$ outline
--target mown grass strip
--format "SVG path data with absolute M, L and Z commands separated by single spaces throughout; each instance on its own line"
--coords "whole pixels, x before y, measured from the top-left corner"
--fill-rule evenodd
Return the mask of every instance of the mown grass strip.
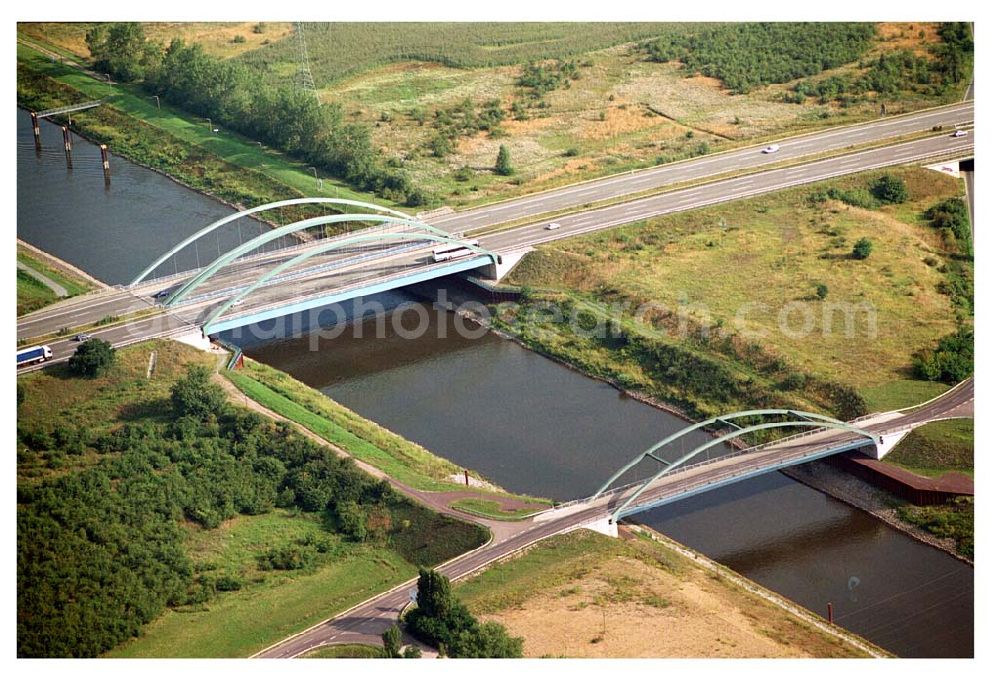
M 463 469 L 450 461 L 437 456 L 420 446 L 362 417 L 282 372 L 245 357 L 243 370 L 224 373 L 246 395 L 274 412 L 299 424 L 358 459 L 375 467 L 412 488 L 427 491 L 459 491 L 467 488 L 448 478 L 463 473 Z M 473 488 L 468 490 L 481 492 L 484 497 L 503 496 L 540 504 L 549 504 L 543 499 Z M 481 480 L 475 472 L 470 471 L 470 476 Z

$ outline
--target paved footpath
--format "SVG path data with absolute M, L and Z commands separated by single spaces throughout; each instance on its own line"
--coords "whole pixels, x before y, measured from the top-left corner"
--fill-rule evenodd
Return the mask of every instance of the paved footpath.
M 45 275 L 20 261 L 17 261 L 17 269 L 23 271 L 46 286 L 55 293 L 58 297 L 63 298 L 69 295 L 65 287 L 64 287 Z

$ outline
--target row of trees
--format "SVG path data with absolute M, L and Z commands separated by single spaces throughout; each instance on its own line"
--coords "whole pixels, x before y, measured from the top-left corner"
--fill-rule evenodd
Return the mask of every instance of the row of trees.
M 867 23 L 766 22 L 762 23 L 733 23 L 721 24 L 705 29 L 697 29 L 685 35 L 669 35 L 647 43 L 643 46 L 650 59 L 657 62 L 680 61 L 686 65 L 689 71 L 720 79 L 730 90 L 741 93 L 766 84 L 781 83 L 816 74 L 828 69 L 857 60 L 868 50 L 875 35 L 875 25 Z
M 240 580 L 209 580 L 196 573 L 184 551 L 181 521 L 188 520 L 209 529 L 238 514 L 262 514 L 279 505 L 329 514 L 328 524 L 345 539 L 367 539 L 380 529 L 379 538 L 406 524 L 395 524 L 390 509 L 399 499 L 386 482 L 378 482 L 361 473 L 349 459 L 338 458 L 285 426 L 228 406 L 221 389 L 210 381 L 210 370 L 196 366 L 171 389 L 170 405 L 176 418 L 171 424 L 150 420 L 134 422 L 87 440 L 85 445 L 102 455 L 103 461 L 86 469 L 19 488 L 17 518 L 18 655 L 23 656 L 97 656 L 137 633 L 167 607 L 201 602 L 216 591 L 238 589 Z M 330 548 L 325 538 L 293 550 L 266 553 L 263 567 L 294 568 Z M 74 436 L 18 429 L 18 445 L 32 447 L 70 445 Z
M 418 187 L 399 169 L 388 167 L 372 144 L 368 127 L 345 121 L 340 107 L 335 104 L 320 105 L 314 95 L 288 82 L 274 82 L 258 71 L 239 61 L 223 61 L 210 56 L 197 44 L 189 45 L 177 38 L 164 50 L 158 43 L 147 41 L 141 25 L 136 23 L 99 24 L 88 32 L 86 40 L 96 67 L 125 82 L 140 82 L 146 90 L 193 114 L 208 117 L 251 138 L 259 140 L 345 180 L 361 189 L 413 206 L 425 205 L 432 197 Z

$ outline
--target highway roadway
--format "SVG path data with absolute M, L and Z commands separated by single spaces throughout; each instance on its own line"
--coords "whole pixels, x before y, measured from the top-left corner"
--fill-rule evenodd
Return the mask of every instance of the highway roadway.
M 836 151 L 843 151 L 857 145 L 888 141 L 903 135 L 930 130 L 936 126 L 952 132 L 958 126 L 968 126 L 974 122 L 972 101 L 901 116 L 889 117 L 872 122 L 820 131 L 652 168 L 590 181 L 445 215 L 427 217 L 426 222 L 450 232 L 466 231 L 584 205 L 678 183 L 704 179 L 737 170 L 761 169 L 770 164 Z M 763 153 L 763 148 L 774 143 L 780 144 L 780 151 L 770 154 Z
M 782 467 L 799 458 L 813 457 L 818 453 L 854 440 L 866 439 L 855 434 L 823 430 L 766 446 L 666 475 L 645 492 L 641 505 L 659 503 L 727 481 L 736 474 Z M 468 576 L 538 541 L 608 519 L 617 506 L 635 490 L 630 486 L 610 491 L 593 501 L 585 500 L 553 509 L 521 523 L 523 530 L 516 532 L 508 531 L 504 536 L 438 567 L 439 571 L 454 581 Z M 267 648 L 254 656 L 262 658 L 294 658 L 326 645 L 342 643 L 380 644 L 382 632 L 397 619 L 415 591 L 415 581 L 411 581 L 368 600 L 341 614 Z M 972 417 L 974 405 L 974 380 L 970 378 L 945 394 L 918 407 L 856 420 L 855 425 L 880 435 L 946 418 Z
M 966 137 L 956 138 L 946 134 L 901 144 L 834 157 L 788 168 L 775 169 L 663 193 L 602 208 L 579 212 L 559 217 L 560 229 L 552 231 L 545 230 L 548 220 L 479 237 L 482 247 L 497 251 L 505 251 L 528 247 L 593 231 L 617 226 L 656 216 L 699 208 L 722 202 L 743 199 L 765 193 L 886 166 L 911 163 L 952 154 L 973 154 L 975 131 L 970 131 Z

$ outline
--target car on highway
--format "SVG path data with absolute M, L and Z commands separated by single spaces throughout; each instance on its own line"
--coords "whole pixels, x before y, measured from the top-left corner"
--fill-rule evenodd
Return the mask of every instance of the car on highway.
M 766 147 L 762 150 L 763 153 L 768 154 L 774 153 L 780 151 L 780 146 L 776 144 L 773 144 Z
M 243 304 L 245 300 L 246 299 L 241 298 L 240 299 L 236 299 L 232 304 L 232 306 L 239 306 Z
M 556 230 L 560 228 L 561 226 L 559 223 L 553 222 L 545 226 L 546 231 L 547 230 Z
M 171 289 L 164 289 L 154 294 L 153 298 L 158 299 L 167 297 L 171 293 Z
M 968 135 L 968 131 L 962 129 L 958 129 L 951 135 L 956 138 L 964 137 Z
M 84 342 L 90 340 L 93 336 L 87 333 L 80 333 L 75 336 L 74 339 L 77 342 Z

